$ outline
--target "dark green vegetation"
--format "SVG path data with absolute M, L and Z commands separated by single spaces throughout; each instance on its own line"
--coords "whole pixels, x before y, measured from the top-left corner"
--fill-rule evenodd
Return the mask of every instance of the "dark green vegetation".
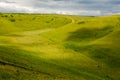
M 113 16 L 91 17 L 80 16 L 58 15 L 36 14 L 0 14 L 0 80 L 120 80 L 120 43 L 119 45 L 120 37 L 120 16 L 118 15 Z

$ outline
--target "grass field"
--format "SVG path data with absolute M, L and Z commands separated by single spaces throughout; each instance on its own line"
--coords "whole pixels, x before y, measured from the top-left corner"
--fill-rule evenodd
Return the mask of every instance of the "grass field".
M 5 14 L 1 13 L 0 16 L 0 80 L 120 80 L 120 42 L 119 44 L 120 38 L 120 15 L 104 16 L 99 17 L 85 16 L 60 15 L 52 14 Z

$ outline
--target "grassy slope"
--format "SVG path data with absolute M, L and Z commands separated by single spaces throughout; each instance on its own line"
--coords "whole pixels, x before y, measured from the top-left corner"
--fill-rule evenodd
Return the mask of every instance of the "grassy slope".
M 15 14 L 0 14 L 0 80 L 118 80 L 120 79 L 119 74 L 120 76 L 120 64 L 119 66 L 120 60 L 120 55 L 119 57 L 120 52 L 119 47 L 120 35 L 120 16 L 114 16 L 92 17 L 75 16 L 55 15 L 47 15 Z

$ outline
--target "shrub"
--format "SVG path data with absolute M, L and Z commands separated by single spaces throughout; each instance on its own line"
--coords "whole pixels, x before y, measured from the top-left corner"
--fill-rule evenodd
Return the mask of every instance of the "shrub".
M 9 16 L 13 17 L 15 16 L 11 15 Z
M 6 17 L 8 17 L 8 15 L 3 16 Z
M 1 15 L 1 17 L 9 17 L 6 15 Z
M 84 24 L 86 22 L 83 21 L 81 21 L 76 24 Z
M 1 17 L 4 17 L 2 14 Z
M 33 17 L 32 20 L 35 20 L 36 18 L 37 17 Z
M 11 22 L 15 22 L 17 20 L 14 19 L 10 19 Z

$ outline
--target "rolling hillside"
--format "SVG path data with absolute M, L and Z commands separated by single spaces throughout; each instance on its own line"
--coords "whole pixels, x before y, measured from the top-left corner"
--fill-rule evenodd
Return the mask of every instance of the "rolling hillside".
M 52 14 L 2 14 L 1 12 L 0 17 L 0 80 L 120 80 L 120 42 L 119 44 L 120 38 L 120 15 L 104 16 L 99 17 L 85 16 L 60 15 Z

